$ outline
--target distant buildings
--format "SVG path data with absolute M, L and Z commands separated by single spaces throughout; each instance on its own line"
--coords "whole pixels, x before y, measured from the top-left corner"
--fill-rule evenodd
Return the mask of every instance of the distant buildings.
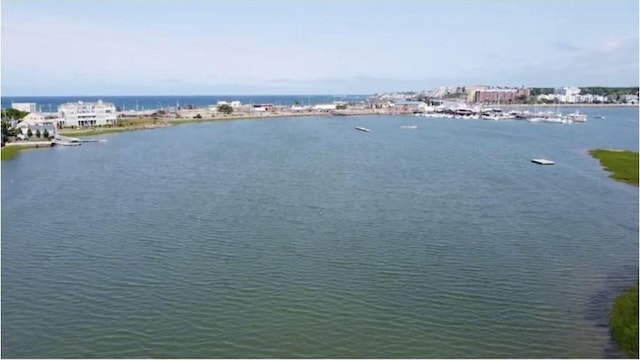
M 564 87 L 562 88 L 555 88 L 554 91 L 554 95 L 567 96 L 573 96 L 580 95 L 581 89 L 577 87 Z
M 577 87 L 565 87 L 554 89 L 554 94 L 549 94 L 537 95 L 536 100 L 543 102 L 572 103 L 605 103 L 610 101 L 610 97 L 601 95 L 586 94 L 580 95 L 581 89 Z
M 12 103 L 11 108 L 21 111 L 32 113 L 37 112 L 37 110 L 36 103 Z
M 117 116 L 115 104 L 108 102 L 104 102 L 100 100 L 97 102 L 84 102 L 80 101 L 76 102 L 65 103 L 58 106 L 58 111 L 60 115 L 59 125 L 63 127 L 73 126 L 78 127 L 102 125 L 109 125 L 117 123 Z
M 428 107 L 427 104 L 421 101 L 420 101 L 397 100 L 393 102 L 392 106 L 394 110 L 409 111 L 422 111 L 426 108 Z
M 639 102 L 639 96 L 637 95 L 624 95 L 622 98 L 623 102 L 627 103 L 628 104 L 638 104 Z

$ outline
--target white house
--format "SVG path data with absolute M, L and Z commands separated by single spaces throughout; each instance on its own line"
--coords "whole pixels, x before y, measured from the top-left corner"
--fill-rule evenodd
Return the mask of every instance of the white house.
M 97 102 L 84 102 L 80 101 L 76 102 L 65 103 L 58 106 L 58 111 L 61 117 L 60 126 L 76 126 L 80 127 L 87 126 L 106 125 L 117 124 L 117 119 L 116 108 L 114 104 L 109 102 L 104 102 L 100 100 Z
M 57 132 L 56 126 L 53 120 L 45 120 L 36 124 L 32 124 L 25 121 L 21 122 L 15 127 L 20 130 L 21 134 L 26 136 L 30 129 L 34 136 L 39 130 L 41 134 L 44 134 L 45 129 L 50 136 L 54 136 Z
M 22 111 L 32 113 L 37 111 L 36 103 L 12 103 L 11 108 Z

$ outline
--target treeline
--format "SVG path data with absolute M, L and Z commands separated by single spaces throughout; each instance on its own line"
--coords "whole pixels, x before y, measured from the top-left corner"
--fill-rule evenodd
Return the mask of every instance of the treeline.
M 554 88 L 530 88 L 530 92 L 531 96 L 546 95 L 553 94 L 554 92 Z
M 586 87 L 581 89 L 580 95 L 584 95 L 589 94 L 603 96 L 615 96 L 630 95 L 634 95 L 638 94 L 639 88 L 637 87 Z

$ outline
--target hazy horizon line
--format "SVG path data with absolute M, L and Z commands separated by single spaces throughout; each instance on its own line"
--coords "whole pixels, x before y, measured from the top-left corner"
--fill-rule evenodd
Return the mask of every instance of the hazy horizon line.
M 213 96 L 302 96 L 332 96 L 336 97 L 343 96 L 357 96 L 392 93 L 401 93 L 412 92 L 416 93 L 441 88 L 463 88 L 467 86 L 442 86 L 431 89 L 382 91 L 366 93 L 317 93 L 313 94 L 307 93 L 280 93 L 258 94 L 226 94 L 222 93 L 216 94 L 131 94 L 73 94 L 51 95 L 36 94 L 24 95 L 19 94 L 1 95 L 3 97 L 92 97 L 133 97 L 137 96 L 144 97 L 192 96 L 196 97 Z M 622 85 L 612 86 L 592 85 L 584 86 L 524 86 L 524 88 L 532 89 L 573 87 L 584 88 L 636 88 L 640 87 L 639 85 Z M 486 85 L 495 88 L 522 88 L 511 86 L 498 86 Z

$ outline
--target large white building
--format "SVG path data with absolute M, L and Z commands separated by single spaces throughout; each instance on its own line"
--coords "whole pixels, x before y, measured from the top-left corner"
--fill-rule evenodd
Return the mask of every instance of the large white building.
M 21 111 L 32 113 L 37 112 L 37 110 L 36 103 L 12 103 L 11 108 Z
M 117 117 L 116 108 L 113 103 L 105 102 L 100 100 L 97 102 L 83 102 L 81 101 L 62 104 L 58 106 L 58 111 L 60 115 L 61 121 L 59 122 L 62 127 L 76 126 L 77 127 L 117 124 Z
M 555 88 L 554 90 L 554 94 L 557 95 L 561 95 L 568 96 L 568 97 L 580 95 L 581 89 L 577 87 L 564 87 L 562 88 Z

